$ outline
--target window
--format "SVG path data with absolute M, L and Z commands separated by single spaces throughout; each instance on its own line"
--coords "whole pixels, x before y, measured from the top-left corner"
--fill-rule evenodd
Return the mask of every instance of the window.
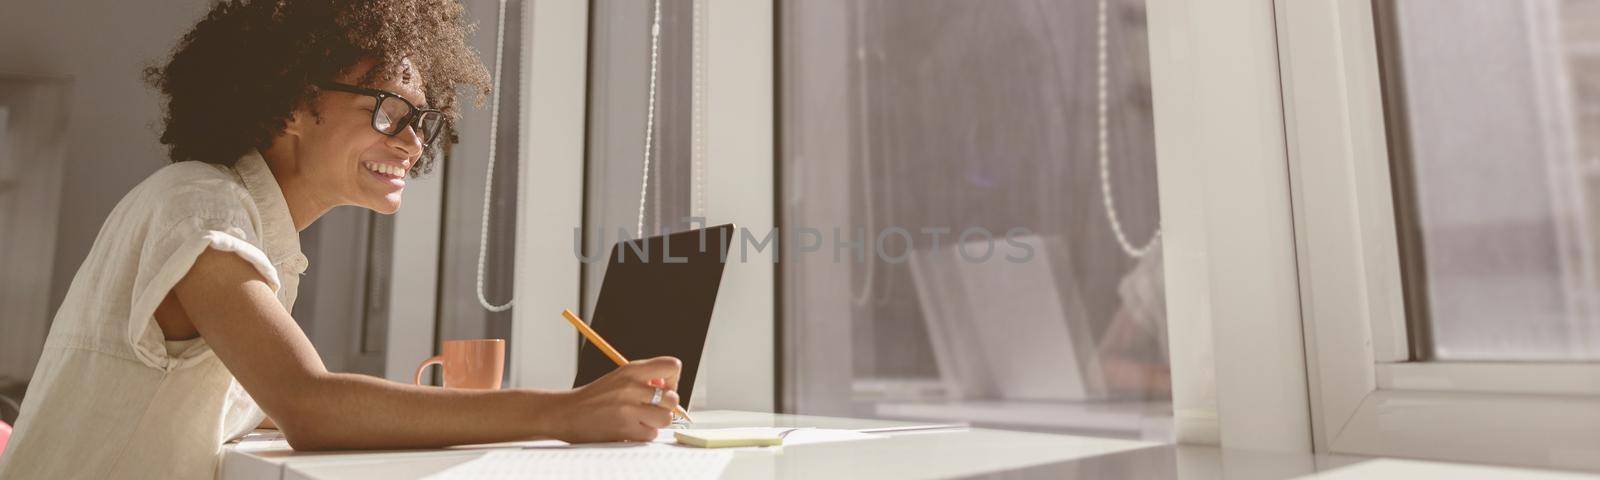
M 1096 2 L 779 1 L 779 223 L 787 241 L 779 268 L 783 358 L 781 408 L 786 412 L 947 421 L 1012 428 L 1165 439 L 1170 423 L 1168 364 L 1144 2 L 1120 0 L 1105 5 L 1106 70 L 1101 84 Z M 1108 161 L 1102 165 L 1098 91 L 1106 91 L 1104 143 Z
M 524 157 L 519 133 L 523 120 L 523 69 L 518 67 L 526 44 L 525 25 L 519 21 L 530 2 L 506 0 L 499 86 L 497 131 L 491 135 L 492 98 L 485 98 L 481 108 L 464 108 L 457 125 L 459 142 L 448 144 L 445 159 L 436 165 L 431 177 L 409 182 L 404 206 L 397 218 L 396 251 L 402 251 L 402 241 L 438 252 L 434 255 L 409 253 L 398 257 L 409 277 L 434 290 L 436 303 L 408 299 L 399 290 L 412 285 L 395 285 L 401 303 L 391 314 L 394 318 L 425 317 L 434 332 L 416 332 L 429 339 L 424 354 L 433 355 L 446 340 L 493 338 L 506 339 L 508 353 L 519 347 L 511 334 L 515 309 L 491 313 L 478 301 L 479 274 L 484 297 L 490 305 L 503 305 L 513 299 L 518 213 L 519 163 Z M 466 5 L 480 29 L 470 40 L 489 70 L 494 75 L 499 6 L 496 2 L 476 1 Z M 407 360 L 400 370 L 401 381 L 409 381 L 418 359 Z M 493 185 L 486 184 L 491 138 L 494 143 Z M 507 385 L 515 378 L 521 365 L 512 364 L 505 371 Z M 490 187 L 489 211 L 485 213 L 485 186 Z M 483 221 L 488 220 L 487 238 L 480 238 Z M 477 268 L 481 247 L 484 260 L 482 273 Z M 418 242 L 425 235 L 436 237 L 429 242 Z M 429 278 L 428 271 L 436 270 L 436 277 Z
M 693 3 L 688 0 L 661 0 L 661 27 L 656 49 L 654 120 L 649 122 L 650 158 L 648 182 L 644 184 L 644 153 L 650 97 L 653 6 L 651 2 L 598 0 L 591 5 L 588 148 L 586 166 L 584 257 L 602 259 L 619 240 L 681 231 L 696 227 L 686 219 L 691 215 L 691 65 Z M 584 262 L 584 315 L 593 310 L 608 261 Z
M 1571 0 L 1555 2 L 1443 2 L 1435 0 L 1385 0 L 1375 13 L 1381 26 L 1380 46 L 1396 186 L 1414 358 L 1469 361 L 1600 361 L 1600 190 L 1600 0 Z
M 1593 470 L 1600 443 L 1600 365 L 1593 363 L 1600 341 L 1592 298 L 1595 294 L 1590 175 L 1595 151 L 1582 139 L 1595 123 L 1583 114 L 1595 102 L 1583 90 L 1587 31 L 1593 31 L 1594 2 L 1566 1 L 1523 2 L 1402 0 L 1352 1 L 1278 2 L 1277 23 L 1308 372 L 1314 444 L 1321 451 Z

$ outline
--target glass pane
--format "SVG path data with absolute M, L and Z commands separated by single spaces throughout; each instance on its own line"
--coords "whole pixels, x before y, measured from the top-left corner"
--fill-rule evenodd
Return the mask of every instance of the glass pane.
M 521 24 L 522 9 L 532 2 L 514 1 L 507 2 L 499 101 L 499 119 L 494 136 L 494 177 L 491 184 L 485 184 L 491 139 L 491 106 L 487 102 L 480 108 L 471 107 L 470 97 L 463 97 L 462 117 L 456 121 L 454 133 L 460 140 L 451 142 L 448 135 L 441 135 L 440 145 L 446 156 L 435 164 L 433 175 L 443 175 L 444 186 L 439 259 L 436 353 L 444 341 L 467 339 L 505 339 L 508 353 L 515 348 L 511 337 L 514 309 L 492 313 L 480 305 L 477 292 L 481 226 L 488 221 L 487 236 L 482 249 L 484 255 L 483 290 L 487 301 L 501 306 L 513 297 L 519 162 L 523 159 L 519 149 L 520 90 L 522 70 L 514 67 L 524 45 Z M 470 40 L 491 70 L 495 49 L 496 5 L 486 2 L 467 2 L 482 30 Z M 484 188 L 492 188 L 488 217 L 484 216 Z M 509 386 L 516 363 L 510 361 L 503 377 Z M 435 386 L 443 383 L 436 369 L 430 369 Z
M 630 0 L 595 0 L 591 5 L 592 29 L 590 35 L 589 115 L 585 217 L 584 258 L 603 258 L 621 237 L 633 238 L 689 230 L 691 169 L 692 34 L 693 0 L 663 0 L 657 52 L 656 93 L 648 184 L 644 186 L 645 202 L 640 201 L 649 100 L 652 3 Z M 593 309 L 608 262 L 584 261 L 584 318 Z
M 792 0 L 780 2 L 780 223 L 786 243 L 780 274 L 783 362 L 782 408 L 789 412 L 937 421 L 968 421 L 978 425 L 1166 440 L 1171 429 L 1161 254 L 1155 235 L 1159 224 L 1144 1 L 1115 0 L 1108 3 L 1105 142 L 1109 162 L 1100 164 L 1097 2 Z M 1114 210 L 1129 244 L 1125 249 L 1108 220 Z
M 1600 93 L 1600 1 L 1386 0 L 1377 2 L 1393 162 L 1415 357 L 1427 360 L 1600 360 L 1600 291 L 1596 282 L 1600 243 Z

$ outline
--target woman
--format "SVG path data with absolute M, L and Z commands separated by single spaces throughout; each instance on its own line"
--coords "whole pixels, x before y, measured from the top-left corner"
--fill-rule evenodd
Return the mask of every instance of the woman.
M 296 450 L 418 448 L 548 437 L 577 442 L 655 439 L 656 429 L 670 424 L 680 363 L 667 357 L 636 362 L 582 388 L 568 391 L 508 390 L 470 391 L 411 386 L 362 375 L 330 373 L 289 314 L 305 264 L 296 233 L 336 206 L 355 205 L 390 215 L 400 208 L 406 178 L 428 171 L 456 113 L 456 87 L 471 87 L 481 101 L 488 84 L 484 68 L 465 43 L 469 28 L 458 1 L 235 0 L 218 3 L 180 42 L 169 62 L 146 73 L 166 99 L 164 142 L 173 161 L 132 190 L 111 213 L 57 313 L 8 450 L 0 460 L 0 478 L 213 478 L 221 445 L 257 427 L 276 425 Z

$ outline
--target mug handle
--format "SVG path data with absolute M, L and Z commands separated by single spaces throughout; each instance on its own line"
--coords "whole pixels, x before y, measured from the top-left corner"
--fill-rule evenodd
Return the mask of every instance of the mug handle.
M 443 367 L 443 355 L 436 355 L 426 360 L 420 365 L 417 367 L 414 378 L 414 385 L 421 385 L 421 376 L 426 368 L 430 365 L 440 365 L 441 370 Z

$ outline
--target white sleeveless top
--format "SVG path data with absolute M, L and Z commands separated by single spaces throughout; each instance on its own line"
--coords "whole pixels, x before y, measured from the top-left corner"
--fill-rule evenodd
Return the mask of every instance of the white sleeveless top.
M 308 265 L 281 191 L 260 154 L 252 150 L 231 167 L 197 162 L 179 162 L 162 168 L 128 193 L 108 217 L 55 317 L 8 448 L 0 456 L 0 479 L 127 478 L 214 479 L 223 444 L 252 430 L 264 419 L 263 413 L 201 338 L 167 342 L 152 314 L 205 248 L 236 253 L 255 266 L 271 285 L 285 309 L 292 309 L 299 278 Z

